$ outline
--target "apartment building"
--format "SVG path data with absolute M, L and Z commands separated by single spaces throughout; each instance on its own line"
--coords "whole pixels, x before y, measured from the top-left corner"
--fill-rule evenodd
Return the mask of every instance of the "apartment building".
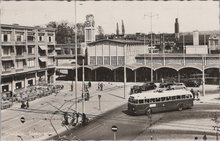
M 13 92 L 21 89 L 25 89 L 30 86 L 35 85 L 42 83 L 51 83 L 55 82 L 55 54 L 56 56 L 55 47 L 55 29 L 47 28 L 23 26 L 16 24 L 10 25 L 2 24 L 1 27 L 0 50 L 0 62 L 1 84 L 1 92 L 6 92 L 11 91 Z

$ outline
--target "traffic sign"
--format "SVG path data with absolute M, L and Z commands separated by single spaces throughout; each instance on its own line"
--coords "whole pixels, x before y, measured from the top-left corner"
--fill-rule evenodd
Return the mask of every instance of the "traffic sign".
M 22 116 L 20 119 L 20 120 L 23 124 L 25 122 L 25 118 Z
M 117 126 L 113 125 L 112 127 L 112 131 L 115 132 L 117 132 L 117 128 L 118 130 Z

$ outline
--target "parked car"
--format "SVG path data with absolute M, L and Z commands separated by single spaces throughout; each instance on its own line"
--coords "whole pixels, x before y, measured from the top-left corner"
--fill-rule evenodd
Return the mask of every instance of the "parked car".
M 201 85 L 196 81 L 187 81 L 183 83 L 186 85 L 184 86 L 189 87 L 199 87 Z
M 170 89 L 186 89 L 186 85 L 185 87 L 184 83 L 175 83 L 172 85 L 170 85 Z
M 4 109 L 9 108 L 12 106 L 12 102 L 6 100 L 2 100 L 1 105 L 2 103 L 2 107 L 0 108 Z
M 134 85 L 131 89 L 130 94 L 138 93 L 142 92 L 142 90 L 141 86 L 137 85 Z
M 160 91 L 161 91 L 165 90 L 170 89 L 171 86 L 175 84 L 172 82 L 168 82 L 166 83 L 160 83 L 160 84 L 157 90 Z
M 141 86 L 141 90 L 144 91 L 156 89 L 156 87 L 157 87 L 155 83 L 151 82 L 147 83 L 146 83 Z

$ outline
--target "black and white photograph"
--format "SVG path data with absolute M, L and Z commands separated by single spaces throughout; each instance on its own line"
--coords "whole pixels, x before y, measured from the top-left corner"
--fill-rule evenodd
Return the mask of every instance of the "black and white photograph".
M 94 140 L 111 140 L 182 141 L 220 141 L 220 1 L 216 0 L 211 1 L 169 0 L 31 0 L 0 0 L 0 114 L 0 141 L 51 141 Z

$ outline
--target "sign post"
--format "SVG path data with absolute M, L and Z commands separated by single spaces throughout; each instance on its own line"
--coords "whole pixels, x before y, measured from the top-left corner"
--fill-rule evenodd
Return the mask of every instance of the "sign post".
M 99 110 L 101 110 L 101 104 L 100 103 L 101 95 L 99 93 L 98 97 L 99 101 Z
M 117 126 L 113 125 L 112 128 L 112 129 L 114 136 L 114 141 L 116 141 L 116 133 L 118 129 Z

